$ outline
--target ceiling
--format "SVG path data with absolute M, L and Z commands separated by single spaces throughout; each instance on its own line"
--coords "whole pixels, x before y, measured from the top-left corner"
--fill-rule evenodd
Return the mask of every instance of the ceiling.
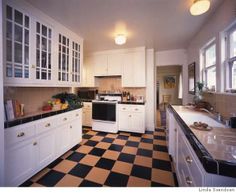
M 65 0 L 25 0 L 27 1 L 48 15 L 64 25 L 79 35 L 84 39 L 84 44 L 85 52 L 99 51 L 104 50 L 136 47 L 143 46 L 157 50 L 165 50 L 182 48 L 186 48 L 189 42 L 200 29 L 202 25 L 206 22 L 208 18 L 224 0 L 211 0 L 211 6 L 210 11 L 200 16 L 192 16 L 189 11 L 189 8 L 194 0 Z M 127 36 L 127 42 L 125 45 L 119 46 L 114 43 L 114 36 L 118 33 L 125 33 Z

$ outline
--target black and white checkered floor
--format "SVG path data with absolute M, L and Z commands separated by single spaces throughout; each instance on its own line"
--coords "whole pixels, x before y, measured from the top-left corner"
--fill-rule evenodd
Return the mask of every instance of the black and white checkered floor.
M 20 186 L 26 187 L 30 186 L 35 187 L 51 187 L 55 186 L 60 187 L 103 187 L 157 187 L 178 186 L 174 169 L 167 150 L 165 133 L 163 129 L 155 129 L 154 132 L 148 131 L 144 134 L 120 132 L 117 134 L 112 134 L 93 131 L 88 128 L 83 128 L 83 138 L 82 142 L 74 147 L 69 151 Z

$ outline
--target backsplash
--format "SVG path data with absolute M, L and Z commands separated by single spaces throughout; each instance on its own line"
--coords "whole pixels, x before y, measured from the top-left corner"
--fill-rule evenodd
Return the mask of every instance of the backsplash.
M 24 87 L 26 88 L 20 87 L 4 87 L 4 100 L 13 99 L 18 100 L 22 105 L 22 103 L 25 104 L 25 114 L 36 112 L 42 109 L 43 104 L 49 100 L 50 100 L 52 96 L 58 93 L 63 92 L 69 92 L 72 90 L 69 88 L 44 88 L 38 87 L 40 88 L 32 87 Z
M 130 94 L 135 95 L 141 95 L 145 97 L 146 89 L 144 88 L 123 88 L 122 86 L 122 82 L 121 77 L 102 77 L 100 78 L 96 78 L 96 84 L 98 88 L 98 92 L 101 93 L 108 91 L 115 92 L 124 92 L 122 91 L 130 92 Z
M 236 113 L 236 96 L 235 94 L 231 94 L 213 93 L 204 93 L 203 98 L 204 96 L 204 100 L 208 102 L 213 106 L 214 110 L 215 111 L 220 113 L 223 117 L 228 118 L 232 116 L 231 112 L 232 113 Z

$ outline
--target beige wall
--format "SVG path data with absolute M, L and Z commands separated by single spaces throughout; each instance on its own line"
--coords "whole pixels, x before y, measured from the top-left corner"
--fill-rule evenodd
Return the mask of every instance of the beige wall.
M 182 104 L 182 99 L 178 99 L 178 95 L 179 79 L 180 74 L 182 70 L 182 67 L 180 66 L 163 66 L 161 67 L 157 67 L 156 76 L 157 76 L 156 80 L 159 81 L 159 104 L 161 104 L 163 100 L 163 95 L 171 95 L 171 104 Z M 176 84 L 175 88 L 167 89 L 164 88 L 164 76 L 168 76 L 166 75 L 171 75 L 176 76 Z
M 124 92 L 122 91 L 130 92 L 130 94 L 135 95 L 141 95 L 145 97 L 146 88 L 123 88 L 122 86 L 121 77 L 99 77 L 101 78 L 96 78 L 96 84 L 98 88 L 99 93 L 106 92 L 104 91 L 119 92 Z
M 50 100 L 53 95 L 63 92 L 70 92 L 70 88 L 46 88 L 24 87 L 26 88 L 18 87 L 5 87 L 4 90 L 4 100 L 13 99 L 17 100 L 21 103 L 25 104 L 25 112 L 26 114 L 36 112 L 42 109 L 42 106 L 49 100 Z
M 227 118 L 231 117 L 231 113 L 236 113 L 236 96 L 232 94 L 224 94 L 216 93 L 218 94 L 208 93 L 204 93 L 203 97 L 204 97 L 203 99 L 208 102 L 213 106 L 215 112 L 219 112 L 223 117 Z

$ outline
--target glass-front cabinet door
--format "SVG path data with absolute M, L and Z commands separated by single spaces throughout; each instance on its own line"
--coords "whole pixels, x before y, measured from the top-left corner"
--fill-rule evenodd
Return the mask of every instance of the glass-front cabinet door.
M 40 23 L 41 22 L 36 22 L 36 79 L 39 80 L 51 80 L 52 71 L 51 56 L 51 49 L 52 39 L 51 41 L 52 36 L 52 32 L 51 28 L 50 28 L 45 25 Z
M 77 43 L 73 41 L 72 44 L 72 74 L 71 72 L 72 76 L 72 79 L 71 79 L 73 83 L 79 83 L 80 81 L 80 65 L 81 61 L 80 54 L 80 45 Z
M 65 82 L 69 82 L 69 58 L 70 40 L 66 36 L 59 34 L 59 44 L 58 61 L 58 80 L 61 81 Z
M 6 45 L 6 57 L 5 74 L 6 78 L 16 79 L 29 79 L 29 47 L 30 21 L 30 17 L 25 14 L 12 7 L 7 5 L 6 8 L 6 23 L 5 21 L 6 27 L 6 39 L 5 37 Z

